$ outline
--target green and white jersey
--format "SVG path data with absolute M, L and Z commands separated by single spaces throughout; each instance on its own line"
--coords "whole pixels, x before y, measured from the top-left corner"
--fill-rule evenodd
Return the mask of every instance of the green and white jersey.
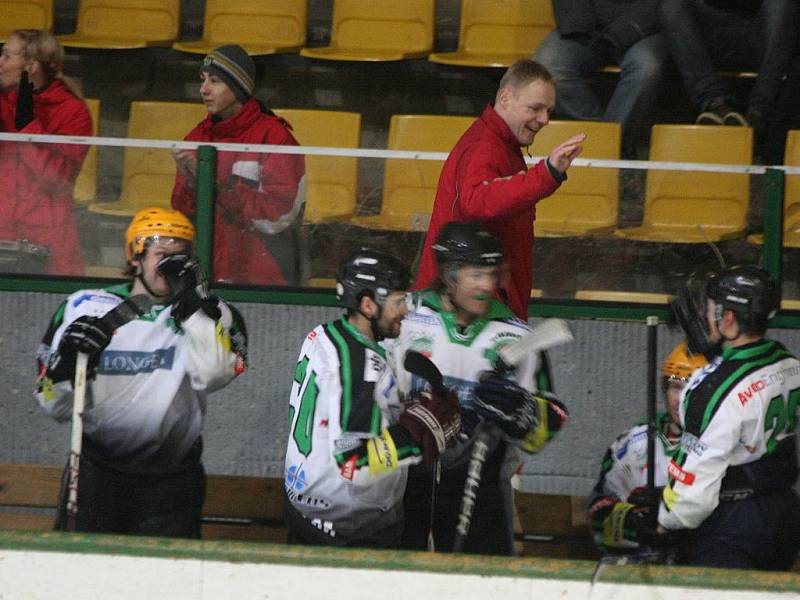
M 403 320 L 399 338 L 384 342 L 390 353 L 390 361 L 397 375 L 400 392 L 406 396 L 412 392 L 426 390 L 427 382 L 403 369 L 404 355 L 410 349 L 429 357 L 442 373 L 445 386 L 457 393 L 463 411 L 470 411 L 474 401 L 474 390 L 482 373 L 496 367 L 499 348 L 515 342 L 530 331 L 528 325 L 514 316 L 510 309 L 498 301 L 493 300 L 486 317 L 475 321 L 467 327 L 459 327 L 455 321 L 455 314 L 444 310 L 440 296 L 431 290 L 424 290 L 415 297 L 416 306 Z M 538 391 L 537 370 L 540 363 L 538 353 L 533 353 L 511 373 L 511 379 L 524 388 L 532 392 Z M 443 468 L 460 461 L 467 455 L 472 444 L 461 442 L 448 449 L 441 457 Z M 512 452 L 514 467 L 518 463 L 516 452 Z
M 227 305 L 219 301 L 220 319 L 216 321 L 199 310 L 177 327 L 172 317 L 170 306 L 154 306 L 149 312 L 117 329 L 110 343 L 99 355 L 95 377 L 88 382 L 84 419 L 84 434 L 99 454 L 95 458 L 123 471 L 152 473 L 169 472 L 178 467 L 201 435 L 207 395 L 224 386 L 245 369 L 246 345 L 242 326 Z M 52 381 L 48 376 L 47 366 L 67 326 L 81 316 L 101 317 L 130 295 L 130 283 L 102 290 L 81 290 L 70 295 L 55 314 L 37 352 L 39 371 L 36 393 L 37 401 L 47 414 L 60 421 L 66 421 L 72 417 L 73 392 L 71 381 Z
M 659 523 L 668 529 L 697 528 L 719 505 L 722 480 L 730 467 L 760 464 L 769 465 L 763 473 L 767 478 L 775 468 L 783 470 L 782 457 L 773 463 L 772 459 L 785 456 L 787 462 L 795 459 L 795 433 L 800 395 L 800 362 L 778 342 L 764 339 L 741 347 L 726 349 L 713 363 L 695 372 L 683 392 L 680 413 L 684 431 L 678 453 L 668 465 L 668 480 L 659 514 Z
M 419 462 L 421 455 L 419 448 L 408 443 L 408 437 L 396 423 L 402 409 L 398 395 L 395 376 L 387 365 L 384 348 L 359 332 L 344 318 L 315 327 L 307 336 L 300 352 L 289 402 L 290 429 L 285 462 L 285 490 L 292 505 L 322 531 L 333 537 L 339 535 L 347 539 L 358 538 L 397 522 L 401 515 L 408 465 Z M 377 448 L 387 452 L 379 457 L 374 452 Z

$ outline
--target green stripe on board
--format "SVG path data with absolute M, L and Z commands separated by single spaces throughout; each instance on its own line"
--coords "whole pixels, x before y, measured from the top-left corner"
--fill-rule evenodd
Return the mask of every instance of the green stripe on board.
M 0 548 L 17 551 L 42 551 L 222 561 L 228 562 L 352 568 L 368 570 L 415 571 L 486 576 L 590 581 L 596 564 L 590 561 L 439 554 L 415 552 L 343 549 L 261 543 L 186 540 L 79 534 L 0 531 Z M 760 590 L 774 592 L 800 592 L 800 576 L 794 573 L 773 573 L 739 570 L 727 570 L 651 565 L 635 565 L 615 566 L 609 565 L 601 573 L 600 581 L 607 583 L 693 587 L 726 590 Z

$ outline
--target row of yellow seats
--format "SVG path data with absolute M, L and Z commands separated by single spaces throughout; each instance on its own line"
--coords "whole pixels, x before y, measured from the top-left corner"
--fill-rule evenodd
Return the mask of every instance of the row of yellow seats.
M 618 229 L 619 177 L 618 169 L 574 167 L 559 192 L 537 204 L 536 235 L 542 237 L 612 234 L 628 239 L 664 242 L 700 243 L 741 237 L 746 229 L 750 195 L 748 174 L 650 170 L 646 176 L 643 223 L 640 227 Z M 385 164 L 381 209 L 377 215 L 357 215 L 358 169 L 357 158 L 308 155 L 307 160 L 307 223 L 342 221 L 365 228 L 404 231 L 426 231 L 442 161 L 388 159 Z M 651 135 L 650 160 L 749 165 L 752 159 L 752 130 L 748 128 L 683 125 L 655 125 Z M 91 204 L 90 210 L 104 214 L 129 215 L 148 203 L 168 205 L 176 169 L 166 149 L 126 148 L 121 195 L 117 202 Z M 418 115 L 395 115 L 390 119 L 388 149 L 448 152 L 471 123 L 473 117 Z M 292 124 L 298 141 L 303 145 L 354 148 L 359 146 L 361 118 L 358 113 L 293 109 L 275 109 Z M 198 103 L 132 102 L 127 135 L 132 138 L 180 140 L 205 114 L 205 107 Z M 617 123 L 553 121 L 538 134 L 530 153 L 545 156 L 554 145 L 579 131 L 588 133 L 583 159 L 618 159 L 620 151 L 620 129 Z M 800 211 L 800 176 L 787 178 L 786 227 L 785 245 L 800 246 L 800 233 L 795 231 Z M 800 132 L 791 131 L 786 145 L 786 164 L 800 164 Z M 95 198 L 88 181 L 79 180 L 75 196 L 82 201 Z M 94 151 L 88 157 L 81 177 L 90 178 L 97 165 Z M 99 109 L 97 101 L 89 101 L 93 113 Z
M 555 27 L 550 0 L 462 0 L 458 50 L 454 52 L 432 54 L 434 37 L 434 0 L 405 0 L 401 2 L 376 2 L 372 0 L 334 0 L 330 44 L 320 48 L 305 48 L 307 23 L 307 0 L 206 0 L 202 40 L 180 42 L 180 0 L 80 0 L 76 32 L 58 37 L 66 47 L 122 49 L 169 45 L 184 52 L 206 53 L 213 47 L 233 43 L 241 45 L 252 55 L 300 51 L 302 55 L 320 59 L 381 61 L 428 57 L 434 62 L 470 66 L 506 66 L 520 58 L 530 56 L 542 40 Z M 18 27 L 53 29 L 53 0 L 0 0 L 0 39 Z

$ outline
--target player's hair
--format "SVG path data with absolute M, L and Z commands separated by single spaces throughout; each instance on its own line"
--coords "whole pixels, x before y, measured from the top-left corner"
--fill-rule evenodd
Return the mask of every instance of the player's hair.
M 64 76 L 62 71 L 65 57 L 64 49 L 55 37 L 48 31 L 37 29 L 16 29 L 9 34 L 8 38 L 17 37 L 24 45 L 23 54 L 26 60 L 39 62 L 48 82 L 59 79 L 66 85 L 73 94 L 79 98 L 83 98 L 83 94 L 77 82 L 71 78 Z
M 498 88 L 498 92 L 505 88 L 511 88 L 513 91 L 523 87 L 534 81 L 540 80 L 554 85 L 554 79 L 551 73 L 542 65 L 534 60 L 526 59 L 521 59 L 509 67 L 501 79 Z

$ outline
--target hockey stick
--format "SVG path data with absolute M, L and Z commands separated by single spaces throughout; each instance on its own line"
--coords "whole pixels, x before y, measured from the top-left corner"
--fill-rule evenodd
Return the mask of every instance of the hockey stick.
M 76 356 L 75 376 L 73 384 L 73 405 L 71 439 L 67 481 L 66 530 L 75 532 L 78 509 L 78 494 L 80 459 L 82 448 L 83 424 L 83 415 L 85 408 L 85 396 L 87 387 L 88 355 L 80 351 Z M 100 318 L 101 328 L 113 331 L 142 315 L 152 307 L 153 303 L 152 299 L 147 294 L 138 294 L 128 298 Z
M 647 419 L 648 423 L 647 434 L 647 487 L 650 491 L 655 489 L 655 450 L 656 436 L 657 380 L 657 336 L 658 316 L 649 316 L 646 318 L 647 330 Z
M 406 371 L 420 377 L 429 383 L 434 393 L 439 394 L 446 394 L 448 389 L 444 386 L 443 377 L 440 371 L 432 361 L 422 354 L 418 352 L 410 350 L 406 352 L 404 359 L 404 367 Z M 431 494 L 431 498 L 429 528 L 427 540 L 427 550 L 431 552 L 435 552 L 435 540 L 433 532 L 433 528 L 435 508 L 435 493 L 440 477 L 440 462 L 438 458 L 433 468 Z
M 470 456 L 453 546 L 453 553 L 462 552 L 469 532 L 474 508 L 481 480 L 483 465 L 490 452 L 496 445 L 499 439 L 499 435 L 495 426 L 484 421 L 476 429 L 472 451 Z M 546 319 L 514 343 L 503 347 L 498 351 L 499 359 L 496 371 L 502 375 L 511 371 L 532 353 L 570 342 L 574 340 L 572 333 L 565 321 L 558 319 Z

